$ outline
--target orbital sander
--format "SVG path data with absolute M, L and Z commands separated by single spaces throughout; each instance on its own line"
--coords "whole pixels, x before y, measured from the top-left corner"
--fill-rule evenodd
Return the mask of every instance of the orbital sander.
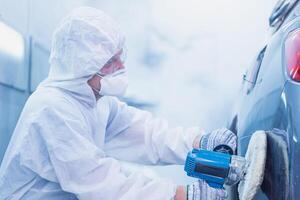
M 224 188 L 224 185 L 232 186 L 233 185 L 238 184 L 239 199 L 244 200 L 250 200 L 254 198 L 263 180 L 266 159 L 267 141 L 266 133 L 263 131 L 256 131 L 251 137 L 245 157 L 234 155 L 232 149 L 225 144 L 220 145 L 215 148 L 214 151 L 210 151 L 201 149 L 194 149 L 188 153 L 184 169 L 187 173 L 187 175 L 193 177 L 204 180 L 207 182 L 210 187 L 217 188 Z

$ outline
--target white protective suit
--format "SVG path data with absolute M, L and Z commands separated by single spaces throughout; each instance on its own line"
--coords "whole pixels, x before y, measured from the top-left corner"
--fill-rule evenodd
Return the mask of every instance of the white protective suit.
M 115 22 L 99 10 L 87 7 L 83 7 L 75 10 L 65 18 L 54 33 L 50 61 L 50 72 L 48 77 L 29 98 L 20 117 L 2 163 L 0 171 L 0 199 L 57 200 L 77 199 L 90 200 L 115 200 L 119 199 L 128 200 L 138 200 L 142 199 L 161 200 L 173 199 L 177 186 L 170 181 L 161 179 L 152 179 L 142 172 L 133 173 L 128 175 L 123 173 L 119 160 L 148 164 L 165 164 L 170 163 L 183 164 L 188 151 L 192 149 L 193 139 L 200 134 L 200 129 L 195 127 L 187 129 L 180 127 L 170 129 L 164 120 L 156 119 L 149 113 L 129 106 L 114 97 L 103 97 L 96 101 L 94 93 L 87 83 L 88 79 L 94 74 L 115 54 L 123 47 L 124 38 Z

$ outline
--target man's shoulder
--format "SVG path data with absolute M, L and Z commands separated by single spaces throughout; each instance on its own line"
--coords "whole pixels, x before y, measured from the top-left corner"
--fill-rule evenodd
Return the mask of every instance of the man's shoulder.
M 27 102 L 34 110 L 56 110 L 64 112 L 64 111 L 73 110 L 73 112 L 76 112 L 77 108 L 75 104 L 65 95 L 60 91 L 56 89 L 48 88 L 44 88 L 46 89 L 41 89 L 34 92 L 30 97 Z

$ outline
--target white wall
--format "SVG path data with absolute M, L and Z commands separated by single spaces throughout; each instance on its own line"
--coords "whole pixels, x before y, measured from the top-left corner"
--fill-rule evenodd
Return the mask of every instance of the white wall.
M 138 21 L 137 26 L 142 26 L 136 39 L 136 32 L 132 33 L 129 28 L 124 27 L 128 37 L 128 55 L 136 58 L 129 60 L 128 67 L 133 77 L 129 94 L 135 94 L 141 97 L 158 103 L 158 107 L 155 111 L 156 115 L 167 118 L 172 125 L 199 125 L 208 130 L 224 126 L 233 101 L 239 87 L 243 73 L 265 40 L 268 27 L 268 18 L 275 2 L 274 0 L 263 1 L 255 0 L 248 1 L 234 0 L 192 0 L 188 1 L 176 0 L 153 0 L 148 2 L 148 7 L 145 11 L 145 21 Z M 158 59 L 144 59 L 152 55 Z M 120 23 L 125 23 L 121 16 Z M 145 61 L 139 63 L 136 61 Z

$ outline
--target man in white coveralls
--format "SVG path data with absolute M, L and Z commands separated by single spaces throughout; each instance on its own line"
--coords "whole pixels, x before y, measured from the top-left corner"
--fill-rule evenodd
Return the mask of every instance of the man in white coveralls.
M 147 164 L 183 164 L 187 154 L 193 147 L 198 148 L 212 149 L 219 144 L 226 144 L 235 150 L 236 146 L 236 136 L 227 129 L 219 129 L 208 134 L 204 134 L 199 127 L 185 129 L 181 127 L 169 128 L 166 121 L 154 118 L 149 112 L 143 111 L 127 105 L 116 97 L 125 93 L 127 85 L 127 76 L 122 57 L 124 42 L 124 38 L 118 26 L 109 16 L 97 9 L 88 7 L 82 7 L 74 10 L 66 17 L 62 21 L 53 34 L 50 62 L 50 71 L 47 79 L 43 81 L 29 98 L 20 117 L 3 160 L 0 171 L 0 199 L 57 200 L 77 199 L 86 200 L 118 200 L 143 200 L 147 199 L 156 200 L 183 199 L 226 199 L 226 194 L 225 190 L 211 188 L 203 181 L 197 181 L 189 186 L 189 190 L 184 186 L 179 186 L 169 180 L 159 179 L 154 179 L 141 172 L 126 174 L 122 171 L 119 160 Z M 203 137 L 207 137 L 205 145 L 201 146 Z

